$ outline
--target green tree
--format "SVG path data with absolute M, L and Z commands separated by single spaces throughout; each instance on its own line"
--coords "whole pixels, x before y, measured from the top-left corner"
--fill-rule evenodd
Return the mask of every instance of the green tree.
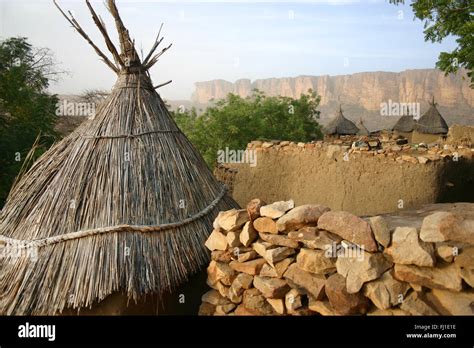
M 36 49 L 29 44 L 26 38 L 10 38 L 0 42 L 0 193 L 0 207 L 2 207 L 14 180 L 19 172 L 26 157 L 39 134 L 43 135 L 35 148 L 33 159 L 37 157 L 53 143 L 56 135 L 53 129 L 55 122 L 55 113 L 57 98 L 46 93 L 50 80 L 55 78 L 58 73 L 55 69 L 55 64 L 51 52 L 47 49 Z
M 266 140 L 275 139 L 297 141 L 308 141 L 321 138 L 322 134 L 316 119 L 320 116 L 317 110 L 320 99 L 313 91 L 309 90 L 308 94 L 302 94 L 298 100 L 286 97 L 269 97 L 256 89 L 251 97 L 245 98 L 230 93 L 226 98 L 216 102 L 214 106 L 209 107 L 199 116 L 195 109 L 183 112 L 173 112 L 174 119 L 182 130 L 201 153 L 210 167 L 214 166 L 217 156 L 217 151 L 227 148 L 235 150 L 245 149 L 248 142 L 259 139 Z
M 474 19 L 474 2 L 471 0 L 416 0 L 410 3 L 416 17 L 421 20 L 425 21 L 424 26 L 425 41 L 440 42 L 448 36 L 452 35 L 456 38 L 457 46 L 452 52 L 441 52 L 436 63 L 436 67 L 448 74 L 457 72 L 460 66 L 466 68 L 471 81 L 471 88 L 474 88 Z M 391 3 L 399 4 L 404 2 L 404 0 L 390 0 Z

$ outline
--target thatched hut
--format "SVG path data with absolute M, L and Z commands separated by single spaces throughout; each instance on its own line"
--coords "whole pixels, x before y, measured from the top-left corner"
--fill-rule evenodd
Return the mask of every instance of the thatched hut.
M 356 126 L 359 130 L 358 129 L 357 135 L 366 136 L 371 134 L 364 124 L 361 118 L 360 118 Z
M 327 136 L 352 135 L 356 135 L 359 129 L 353 122 L 344 117 L 341 105 L 335 118 L 329 122 L 327 126 L 323 128 L 323 133 Z
M 416 125 L 416 121 L 412 115 L 405 115 L 401 117 L 400 117 L 391 130 L 395 133 L 402 136 L 408 140 L 410 143 L 412 140 L 412 135 Z
M 437 108 L 433 96 L 433 99 L 428 110 L 418 121 L 414 128 L 412 142 L 417 143 L 428 143 L 436 141 L 442 136 L 447 135 L 449 128 L 446 122 L 439 112 Z
M 74 17 L 58 8 L 71 24 L 119 77 L 111 93 L 100 106 L 94 118 L 83 123 L 72 133 L 47 151 L 15 184 L 0 215 L 0 308 L 0 315 L 45 315 L 65 313 L 107 304 L 95 313 L 123 313 L 115 307 L 131 305 L 136 301 L 145 308 L 146 298 L 158 301 L 185 282 L 210 260 L 204 245 L 217 212 L 238 206 L 226 193 L 226 188 L 215 179 L 201 156 L 174 122 L 150 78 L 149 70 L 169 47 L 155 53 L 162 40 L 159 34 L 149 54 L 141 61 L 113 0 L 107 0 L 108 8 L 115 21 L 120 42 L 120 52 L 113 44 L 102 22 L 88 1 L 87 5 L 113 59 L 104 54 L 89 38 Z

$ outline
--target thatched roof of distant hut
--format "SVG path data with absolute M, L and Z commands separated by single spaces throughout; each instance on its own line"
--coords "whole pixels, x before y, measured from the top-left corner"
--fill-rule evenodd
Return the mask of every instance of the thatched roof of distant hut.
M 226 193 L 226 188 L 215 179 L 201 156 L 174 122 L 161 98 L 152 82 L 148 71 L 169 46 L 154 54 L 162 39 L 158 37 L 146 58 L 141 60 L 117 10 L 114 0 L 107 0 L 108 8 L 115 21 L 120 43 L 120 52 L 112 43 L 102 21 L 87 1 L 92 17 L 102 34 L 113 59 L 108 58 L 89 38 L 71 14 L 67 15 L 58 7 L 69 22 L 93 47 L 108 67 L 119 76 L 111 93 L 98 109 L 94 119 L 85 121 L 71 134 L 48 150 L 14 186 L 0 215 L 0 248 L 3 253 L 0 259 L 0 314 L 56 314 L 67 308 L 89 307 L 115 292 L 125 292 L 130 300 L 137 299 L 147 294 L 161 294 L 172 291 L 208 262 L 208 254 L 204 246 L 218 211 L 238 206 Z M 29 252 L 10 256 L 11 250 L 25 247 Z
M 404 132 L 412 132 L 415 128 L 416 122 L 412 115 L 406 115 L 399 118 L 399 119 L 395 124 L 393 127 L 393 131 Z
M 448 132 L 449 128 L 446 122 L 439 112 L 437 108 L 433 96 L 433 99 L 428 110 L 418 121 L 415 127 L 416 130 L 421 133 L 432 134 L 445 134 Z
M 353 122 L 344 117 L 341 105 L 339 111 L 334 119 L 330 121 L 328 125 L 323 129 L 324 134 L 329 135 L 356 135 L 359 129 Z
M 370 133 L 368 129 L 365 126 L 362 120 L 363 119 L 359 119 L 357 126 L 359 130 L 357 133 L 357 135 L 369 135 Z

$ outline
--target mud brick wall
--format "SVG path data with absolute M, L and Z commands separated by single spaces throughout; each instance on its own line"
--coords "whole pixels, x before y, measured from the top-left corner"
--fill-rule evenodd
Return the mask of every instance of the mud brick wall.
M 474 149 L 465 146 L 441 145 L 427 146 L 410 144 L 398 145 L 393 140 L 383 140 L 375 149 L 362 142 L 362 146 L 351 148 L 351 142 L 340 141 L 335 143 L 320 142 L 304 143 L 297 143 L 286 141 L 263 142 L 255 141 L 248 145 L 248 150 L 255 151 L 256 165 L 252 166 L 247 163 L 224 164 L 225 168 L 232 168 L 232 186 L 234 199 L 242 206 L 255 197 L 259 197 L 268 202 L 292 199 L 299 205 L 318 202 L 336 210 L 343 210 L 359 215 L 374 215 L 412 208 L 431 203 L 473 201 L 474 183 Z M 228 183 L 229 179 L 227 175 L 224 181 Z

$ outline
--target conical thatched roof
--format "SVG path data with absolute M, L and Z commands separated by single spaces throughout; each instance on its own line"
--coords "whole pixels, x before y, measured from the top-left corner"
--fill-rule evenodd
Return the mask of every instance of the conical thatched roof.
M 362 119 L 359 119 L 358 123 L 357 124 L 357 128 L 360 130 L 357 133 L 357 135 L 369 135 L 370 133 L 368 129 L 367 129 L 363 123 Z
M 0 246 L 5 257 L 0 257 L 0 314 L 55 314 L 67 307 L 73 308 L 88 307 L 114 292 L 124 291 L 131 300 L 152 293 L 162 294 L 175 288 L 208 262 L 208 253 L 203 245 L 212 228 L 212 222 L 219 211 L 238 206 L 226 193 L 226 189 L 215 179 L 198 152 L 175 124 L 151 81 L 148 70 L 167 48 L 152 56 L 161 39 L 157 40 L 146 60 L 140 60 L 118 13 L 113 0 L 108 0 L 109 9 L 115 20 L 119 34 L 121 48 L 119 53 L 110 41 L 103 25 L 88 2 L 94 20 L 105 37 L 107 46 L 114 58 L 113 63 L 93 43 L 89 42 L 112 70 L 117 73 L 118 79 L 110 95 L 101 105 L 94 119 L 86 121 L 71 134 L 46 152 L 18 182 L 12 190 L 4 208 L 0 214 Z M 75 19 L 63 13 L 82 36 L 87 37 Z M 21 253 L 20 257 L 10 256 L 17 248 L 26 248 L 27 253 Z
M 393 131 L 404 132 L 412 132 L 416 126 L 416 122 L 412 115 L 405 115 L 401 117 L 400 117 L 393 127 Z
M 329 122 L 329 123 L 323 130 L 325 135 L 356 135 L 359 130 L 355 124 L 351 121 L 344 117 L 341 105 L 339 111 L 335 118 Z
M 445 134 L 448 132 L 449 128 L 446 122 L 439 112 L 434 101 L 434 97 L 427 112 L 419 119 L 417 124 L 415 128 L 418 132 L 422 133 L 433 134 Z

